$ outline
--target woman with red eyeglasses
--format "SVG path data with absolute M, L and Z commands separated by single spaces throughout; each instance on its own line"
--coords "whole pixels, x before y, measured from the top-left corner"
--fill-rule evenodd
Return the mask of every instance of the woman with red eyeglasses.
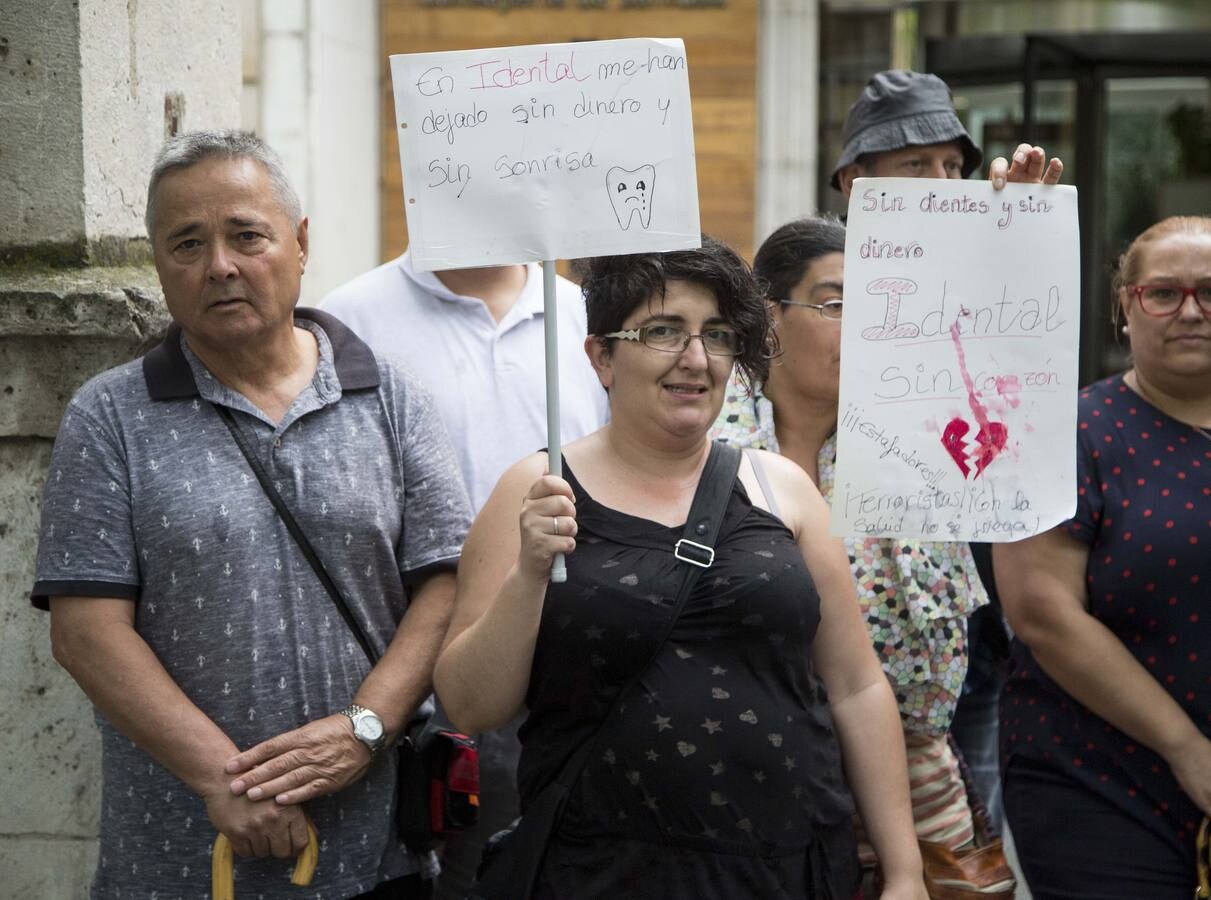
M 1005 808 L 1034 899 L 1188 900 L 1194 888 L 1196 830 L 1211 806 L 1211 564 L 1211 218 L 1174 216 L 1141 233 L 1120 259 L 1114 300 L 1131 348 L 1132 369 L 1082 390 L 1079 407 L 1076 514 L 1044 535 L 994 548 L 996 578 L 1007 616 L 1017 635 L 1012 671 L 1001 702 Z

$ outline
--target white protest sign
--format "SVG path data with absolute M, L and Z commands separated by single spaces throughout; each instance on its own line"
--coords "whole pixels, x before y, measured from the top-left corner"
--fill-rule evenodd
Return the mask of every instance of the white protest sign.
M 945 540 L 1013 541 L 1041 532 L 1069 517 L 1076 507 L 1075 460 L 1079 322 L 1079 252 L 1076 190 L 1072 187 L 1010 184 L 998 193 L 986 182 L 888 178 L 856 180 L 851 197 L 847 227 L 837 463 L 831 525 L 834 534 Z
M 391 56 L 391 65 L 411 256 L 415 268 L 428 270 L 700 247 L 700 226 L 686 53 L 678 39 L 632 39 Z

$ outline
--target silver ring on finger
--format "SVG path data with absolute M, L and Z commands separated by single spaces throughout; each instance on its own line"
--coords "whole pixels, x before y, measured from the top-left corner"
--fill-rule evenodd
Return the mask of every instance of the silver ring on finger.
M 560 529 L 558 517 L 552 517 L 553 521 L 553 534 L 558 536 L 560 533 Z

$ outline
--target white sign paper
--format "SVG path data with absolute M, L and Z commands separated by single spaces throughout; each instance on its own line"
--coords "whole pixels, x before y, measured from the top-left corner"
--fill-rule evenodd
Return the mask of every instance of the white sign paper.
M 933 540 L 1013 541 L 1044 531 L 1071 516 L 1075 508 L 1075 445 L 1079 324 L 1079 251 L 1076 188 L 1011 184 L 998 193 L 985 181 L 889 178 L 856 180 L 850 202 L 847 229 L 837 465 L 831 520 L 833 533 Z
M 699 213 L 686 53 L 679 39 L 631 39 L 391 56 L 391 63 L 410 247 L 414 267 L 428 270 L 700 247 Z

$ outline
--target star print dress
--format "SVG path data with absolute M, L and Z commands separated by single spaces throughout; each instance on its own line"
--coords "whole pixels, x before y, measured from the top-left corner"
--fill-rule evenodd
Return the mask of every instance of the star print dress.
M 565 464 L 564 475 L 575 491 L 579 524 L 578 549 L 568 561 L 568 581 L 548 589 L 532 670 L 519 776 L 523 810 L 585 740 L 596 741 L 544 860 L 535 897 L 686 898 L 721 897 L 850 898 L 854 892 L 859 871 L 850 821 L 854 811 L 823 686 L 812 672 L 810 647 L 820 619 L 820 600 L 793 536 L 778 518 L 751 505 L 738 480 L 733 487 L 716 547 L 715 562 L 699 579 L 658 656 L 611 710 L 611 704 L 637 667 L 643 667 L 670 614 L 684 571 L 671 550 L 683 531 L 603 507 L 587 495 Z

